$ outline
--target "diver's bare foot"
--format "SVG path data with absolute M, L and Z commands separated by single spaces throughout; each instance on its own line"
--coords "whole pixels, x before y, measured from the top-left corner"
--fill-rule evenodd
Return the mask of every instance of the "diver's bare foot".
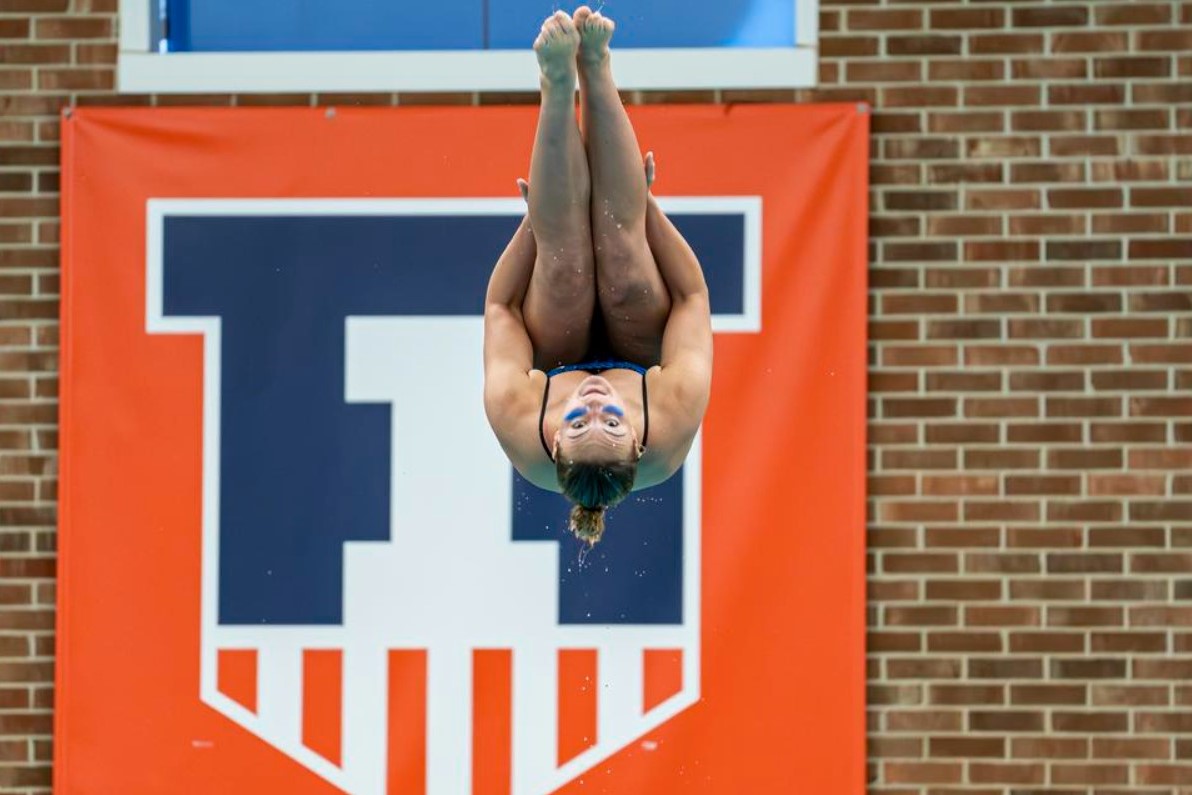
M 581 6 L 575 10 L 573 18 L 575 26 L 578 30 L 580 38 L 579 57 L 584 66 L 599 65 L 608 61 L 609 55 L 609 43 L 615 28 L 614 22 L 598 12 L 594 12 L 587 6 Z
M 561 10 L 544 21 L 539 35 L 533 45 L 542 74 L 542 80 L 552 85 L 566 84 L 573 88 L 576 75 L 576 55 L 580 42 L 580 36 L 571 17 Z

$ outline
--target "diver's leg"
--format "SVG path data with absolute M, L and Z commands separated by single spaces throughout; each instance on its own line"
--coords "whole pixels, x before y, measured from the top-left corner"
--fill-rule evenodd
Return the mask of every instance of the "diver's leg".
M 580 38 L 571 18 L 562 11 L 547 19 L 534 45 L 541 71 L 541 107 L 529 173 L 533 189 L 528 198 L 529 216 L 537 247 L 534 271 L 523 304 L 523 318 L 535 350 L 535 367 L 545 368 L 580 361 L 588 347 L 590 324 L 595 305 L 595 281 L 590 224 L 590 184 L 587 161 L 575 114 L 576 54 Z
M 596 262 L 597 293 L 612 349 L 619 355 L 646 365 L 658 362 L 662 333 L 670 308 L 670 297 L 647 243 L 645 228 L 647 186 L 636 138 L 614 82 L 610 68 L 609 43 L 614 27 L 612 21 L 582 5 L 573 16 L 580 35 L 579 72 L 582 123 L 591 177 L 592 238 Z

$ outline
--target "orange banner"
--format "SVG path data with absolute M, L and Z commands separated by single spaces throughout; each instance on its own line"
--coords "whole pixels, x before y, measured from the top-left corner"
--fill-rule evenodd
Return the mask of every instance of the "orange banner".
M 716 357 L 710 406 L 691 460 L 667 486 L 641 492 L 610 515 L 607 541 L 581 562 L 554 506 L 514 479 L 487 431 L 443 445 L 441 429 L 481 421 L 479 304 L 493 259 L 522 213 L 513 179 L 527 173 L 536 108 L 284 109 L 80 109 L 64 120 L 60 596 L 55 780 L 57 793 L 439 793 L 863 793 L 864 787 L 866 264 L 868 113 L 855 105 L 630 107 L 639 142 L 658 156 L 657 196 L 701 257 L 712 292 Z

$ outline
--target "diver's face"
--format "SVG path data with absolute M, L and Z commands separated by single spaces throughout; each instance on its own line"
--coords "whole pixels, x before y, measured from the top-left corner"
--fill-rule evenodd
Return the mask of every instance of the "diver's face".
M 584 462 L 594 462 L 630 459 L 636 448 L 636 437 L 626 416 L 625 402 L 614 387 L 604 378 L 594 375 L 582 380 L 567 400 L 556 437 L 559 453 L 572 460 Z

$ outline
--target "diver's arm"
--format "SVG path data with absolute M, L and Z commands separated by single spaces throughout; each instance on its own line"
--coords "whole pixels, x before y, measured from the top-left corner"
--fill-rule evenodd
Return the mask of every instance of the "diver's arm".
M 543 488 L 559 490 L 553 466 L 539 448 L 536 425 L 543 389 L 543 374 L 533 370 L 533 347 L 523 321 L 522 304 L 534 266 L 536 245 L 527 220 L 523 221 L 494 268 L 486 299 L 484 322 L 484 406 L 487 418 L 503 450 L 520 473 L 534 484 Z
M 691 353 L 709 358 L 711 353 L 710 305 L 707 285 L 697 257 L 677 229 L 661 210 L 653 196 L 648 195 L 646 230 L 648 242 L 656 263 L 672 296 L 672 310 L 663 336 L 662 351 L 662 365 L 674 361 L 677 356 Z
M 533 367 L 533 350 L 522 316 L 522 305 L 533 270 L 536 253 L 534 237 L 526 217 L 520 225 L 494 267 L 486 293 L 484 335 L 484 363 L 487 383 L 497 375 L 519 373 L 524 377 Z
M 526 215 L 493 268 L 486 294 L 486 307 L 495 304 L 500 304 L 519 310 L 526 295 L 534 267 L 536 252 L 536 243 Z
M 675 402 L 675 409 L 688 417 L 691 423 L 698 425 L 706 408 L 711 384 L 713 342 L 710 319 L 710 303 L 707 285 L 697 258 L 688 244 L 650 195 L 648 199 L 646 227 L 648 241 L 658 267 L 671 293 L 672 305 L 662 339 L 660 363 Z
M 677 301 L 692 296 L 708 296 L 708 290 L 701 266 L 695 254 L 681 234 L 661 209 L 653 195 L 647 194 L 646 232 L 648 243 L 659 270 L 673 299 Z

